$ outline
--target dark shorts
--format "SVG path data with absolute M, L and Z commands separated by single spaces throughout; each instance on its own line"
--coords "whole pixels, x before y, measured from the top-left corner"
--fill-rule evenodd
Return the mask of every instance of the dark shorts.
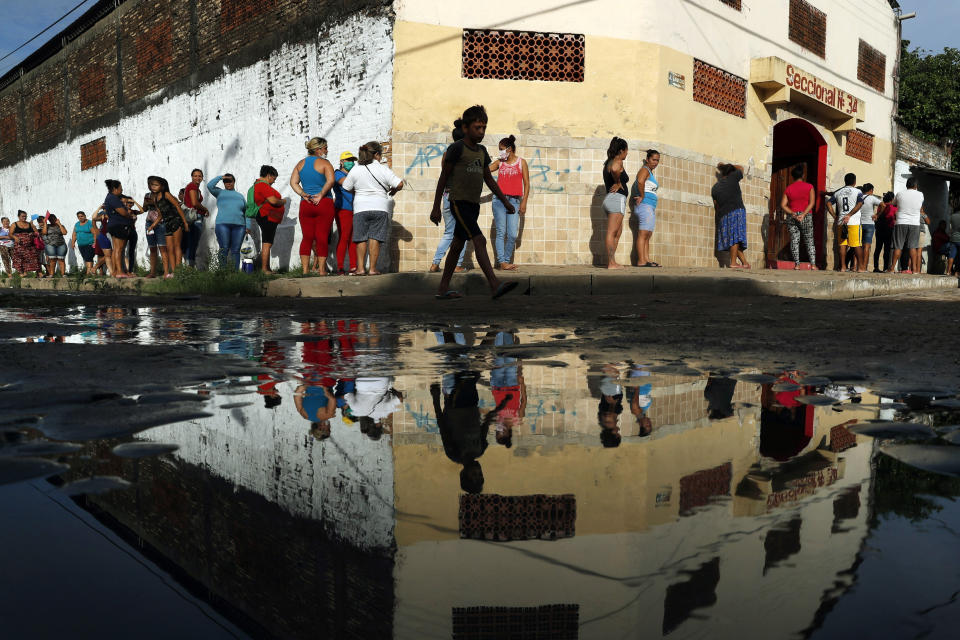
M 872 224 L 868 225 L 862 225 L 861 229 L 862 239 L 861 237 L 862 244 L 872 244 L 875 236 L 876 226 Z
M 106 233 L 98 233 L 97 246 L 101 251 L 106 250 L 112 250 L 112 244 L 109 237 Z
M 95 251 L 93 245 L 87 245 L 85 246 L 78 246 L 78 250 L 82 257 L 84 262 L 93 262 L 95 254 Z
M 179 215 L 172 216 L 164 216 L 161 223 L 164 226 L 166 235 L 170 235 L 183 228 L 183 222 Z
M 908 225 L 898 224 L 894 226 L 893 235 L 893 248 L 896 250 L 907 250 L 919 248 L 920 229 L 920 225 Z
M 115 224 L 117 225 L 108 225 L 107 230 L 108 234 L 114 239 L 127 240 L 132 236 L 133 225 Z
M 258 215 L 256 219 L 257 224 L 261 232 L 261 243 L 273 244 L 279 223 L 270 221 L 267 217 Z
M 455 220 L 454 236 L 463 240 L 471 240 L 476 236 L 481 236 L 483 235 L 478 223 L 480 208 L 479 203 L 468 201 L 458 200 L 450 202 L 451 208 L 451 212 Z

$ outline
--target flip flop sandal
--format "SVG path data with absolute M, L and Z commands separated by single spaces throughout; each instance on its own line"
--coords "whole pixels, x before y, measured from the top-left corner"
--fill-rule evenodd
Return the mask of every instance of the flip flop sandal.
M 463 297 L 461 293 L 455 290 L 449 290 L 442 294 L 436 294 L 434 298 L 440 300 L 459 299 Z
M 492 296 L 492 299 L 497 299 L 505 295 L 513 290 L 517 287 L 519 283 L 515 281 L 509 282 L 504 282 L 500 284 L 496 291 Z

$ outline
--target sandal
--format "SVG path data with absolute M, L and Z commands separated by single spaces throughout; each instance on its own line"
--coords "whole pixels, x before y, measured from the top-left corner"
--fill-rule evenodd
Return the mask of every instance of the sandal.
M 441 300 L 458 299 L 463 297 L 459 291 L 453 290 L 449 290 L 441 294 L 439 293 L 435 295 L 435 299 Z

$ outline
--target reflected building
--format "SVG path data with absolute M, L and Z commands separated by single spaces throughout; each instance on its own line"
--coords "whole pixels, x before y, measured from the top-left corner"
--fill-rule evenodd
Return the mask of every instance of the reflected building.
M 645 637 L 782 637 L 810 627 L 823 600 L 845 582 L 867 535 L 872 441 L 852 435 L 844 425 L 875 416 L 870 394 L 863 394 L 864 406 L 804 407 L 795 451 L 783 456 L 783 434 L 766 428 L 762 386 L 673 373 L 631 376 L 628 364 L 617 365 L 626 404 L 640 385 L 652 430 L 646 437 L 626 410 L 620 447 L 603 448 L 598 432 L 594 368 L 575 354 L 539 348 L 556 331 L 524 332 L 507 362 L 496 361 L 512 343 L 476 346 L 466 359 L 522 367 L 526 396 L 526 413 L 514 426 L 510 448 L 490 439 L 482 454 L 483 492 L 473 495 L 461 489 L 462 465 L 448 457 L 429 388 L 460 365 L 446 353 L 433 352 L 431 367 L 418 360 L 400 368 L 391 384 L 403 394 L 402 405 L 391 417 L 392 431 L 373 441 L 339 411 L 331 421 L 330 438 L 316 439 L 291 400 L 267 407 L 252 385 L 248 395 L 212 395 L 214 405 L 228 405 L 211 418 L 154 429 L 140 437 L 182 446 L 172 457 L 135 461 L 111 460 L 108 471 L 136 482 L 133 490 L 85 498 L 87 507 L 164 559 L 182 580 L 207 593 L 218 607 L 256 631 L 289 637 L 485 637 L 504 629 L 553 629 L 551 637 L 606 638 L 631 633 Z M 496 399 L 488 371 L 475 379 L 479 419 L 495 425 Z M 437 343 L 431 332 L 403 334 L 404 354 L 422 354 Z M 298 381 L 285 379 L 273 387 L 283 398 L 292 396 Z M 285 357 L 296 360 L 298 346 L 291 346 Z

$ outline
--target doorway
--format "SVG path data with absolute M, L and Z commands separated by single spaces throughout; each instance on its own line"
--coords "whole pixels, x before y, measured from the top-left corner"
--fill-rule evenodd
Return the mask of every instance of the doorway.
M 827 145 L 825 140 L 812 124 L 800 118 L 794 118 L 779 123 L 774 127 L 771 193 L 769 204 L 769 226 L 766 247 L 766 268 L 793 268 L 793 261 L 790 254 L 789 234 L 780 205 L 785 190 L 791 181 L 790 172 L 793 166 L 801 163 L 805 169 L 804 179 L 816 188 L 816 200 L 813 212 L 814 236 L 817 267 L 826 268 L 825 239 L 825 211 L 823 197 L 826 178 Z M 800 242 L 801 269 L 810 269 L 810 263 L 804 242 Z

